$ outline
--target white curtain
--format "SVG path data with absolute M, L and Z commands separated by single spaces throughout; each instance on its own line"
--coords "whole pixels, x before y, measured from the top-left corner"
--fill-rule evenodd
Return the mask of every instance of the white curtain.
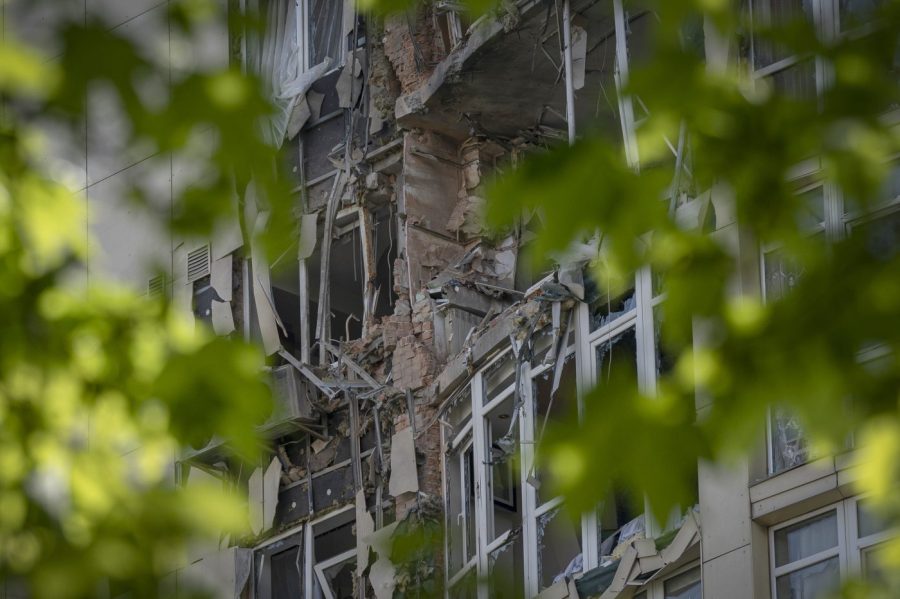
M 282 145 L 292 111 L 314 82 L 326 72 L 336 57 L 327 57 L 324 61 L 304 72 L 297 26 L 296 0 L 267 0 L 260 3 L 261 16 L 265 23 L 265 31 L 262 39 L 248 46 L 248 61 L 250 68 L 262 78 L 267 93 L 277 112 L 264 126 L 264 139 L 277 148 Z

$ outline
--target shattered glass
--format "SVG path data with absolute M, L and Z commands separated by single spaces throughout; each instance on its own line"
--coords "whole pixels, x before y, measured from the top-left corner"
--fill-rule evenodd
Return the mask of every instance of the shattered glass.
M 790 259 L 780 250 L 774 250 L 764 255 L 764 274 L 765 294 L 766 300 L 773 301 L 783 297 L 796 286 L 803 274 L 803 267 L 795 260 Z
M 538 572 L 539 588 L 542 590 L 552 585 L 557 577 L 575 567 L 577 557 L 581 552 L 581 530 L 579 522 L 572 522 L 561 507 L 557 507 L 548 511 L 537 518 L 538 564 Z
M 521 527 L 521 503 L 518 499 L 519 483 L 519 461 L 515 457 L 519 447 L 518 411 L 514 409 L 514 398 L 510 396 L 486 415 L 486 432 L 488 439 L 488 470 L 492 501 L 491 505 L 488 540 L 489 543 L 509 530 Z
M 634 288 L 630 288 L 618 296 L 610 298 L 603 296 L 595 299 L 589 303 L 590 315 L 590 330 L 593 331 L 599 329 L 634 310 L 636 306 L 636 301 Z
M 801 425 L 795 416 L 780 408 L 773 408 L 771 426 L 772 448 L 772 472 L 776 473 L 806 463 L 809 458 L 808 441 L 805 437 Z
M 524 555 L 521 528 L 512 531 L 507 542 L 489 554 L 489 569 L 488 580 L 490 588 L 489 595 L 493 597 L 516 599 L 526 596 L 523 584 L 523 576 L 524 572 L 523 559 Z

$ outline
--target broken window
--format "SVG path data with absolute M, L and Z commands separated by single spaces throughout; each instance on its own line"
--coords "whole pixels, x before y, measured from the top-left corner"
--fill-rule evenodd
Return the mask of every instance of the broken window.
M 601 292 L 597 284 L 590 275 L 586 272 L 586 296 L 589 307 L 590 323 L 590 330 L 594 331 L 604 327 L 614 321 L 625 316 L 633 313 L 637 304 L 635 290 L 633 286 L 615 295 Z
M 292 599 L 303 596 L 304 583 L 303 540 L 303 530 L 255 551 L 254 559 L 253 594 L 254 599 Z
M 884 0 L 838 0 L 840 27 L 840 31 L 847 31 L 860 26 L 869 22 L 873 19 L 878 8 L 884 4 Z
M 343 0 L 305 0 L 305 7 L 306 26 L 305 30 L 306 40 L 307 66 L 311 67 L 320 63 L 330 57 L 336 64 L 341 58 L 344 50 L 341 43 L 343 35 Z
M 523 569 L 523 538 L 521 534 L 512 535 L 498 548 L 489 553 L 489 596 L 505 599 L 518 599 L 525 596 L 522 573 Z M 450 597 L 457 597 L 452 592 Z
M 354 520 L 354 511 L 352 507 L 342 509 L 319 520 L 303 525 L 297 532 L 257 548 L 254 554 L 253 599 L 336 599 L 353 596 L 353 588 L 356 565 L 356 542 L 353 530 Z
M 336 599 L 353 596 L 354 578 L 356 567 L 356 541 L 353 529 L 354 521 L 354 510 L 346 509 L 337 514 L 312 524 L 310 533 L 312 538 L 310 561 L 314 575 L 311 599 Z
M 538 577 L 540 591 L 583 570 L 581 548 L 581 531 L 580 522 L 571 520 L 560 506 L 550 509 L 538 516 L 537 521 L 538 555 Z
M 536 451 L 540 452 L 541 448 L 540 443 L 548 427 L 562 422 L 566 415 L 571 412 L 576 393 L 575 351 L 564 356 L 558 381 L 558 387 L 554 392 L 554 386 L 557 382 L 555 366 L 548 368 L 532 378 L 532 397 L 534 413 L 533 423 Z M 550 492 L 544 472 L 537 467 L 532 475 L 536 481 L 536 505 L 541 506 L 555 498 Z
M 798 21 L 805 20 L 812 23 L 813 17 L 813 0 L 752 0 L 752 14 L 754 29 L 761 30 L 773 27 L 782 26 Z M 769 38 L 754 34 L 752 38 L 753 62 L 756 69 L 762 69 L 790 58 L 790 52 L 785 48 L 772 42 Z
M 503 401 L 488 412 L 485 417 L 485 427 L 487 460 L 490 494 L 489 526 L 488 543 L 492 542 L 507 532 L 521 527 L 521 503 L 518 498 L 519 474 L 517 455 L 519 442 L 518 429 L 518 412 L 515 406 L 515 399 L 511 391 Z
M 445 457 L 445 466 L 448 533 L 448 574 L 451 579 L 459 572 L 474 567 L 474 560 L 476 552 L 475 513 L 475 477 L 474 448 L 470 432 Z

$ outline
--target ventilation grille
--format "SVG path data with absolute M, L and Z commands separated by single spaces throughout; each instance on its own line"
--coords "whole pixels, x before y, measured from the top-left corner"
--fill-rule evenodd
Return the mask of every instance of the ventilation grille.
M 165 281 L 163 275 L 159 275 L 150 279 L 148 283 L 148 295 L 151 297 L 159 297 L 163 295 L 165 290 Z
M 189 282 L 193 282 L 210 274 L 210 249 L 209 245 L 205 245 L 190 252 L 187 257 L 187 277 Z

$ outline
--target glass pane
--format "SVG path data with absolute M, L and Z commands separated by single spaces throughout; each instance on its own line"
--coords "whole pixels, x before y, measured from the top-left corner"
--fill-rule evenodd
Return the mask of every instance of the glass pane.
M 492 530 L 488 537 L 489 543 L 507 531 L 521 527 L 521 503 L 518 499 L 519 481 L 518 459 L 515 458 L 519 448 L 519 438 L 517 422 L 518 410 L 514 410 L 515 398 L 511 395 L 485 417 L 485 426 L 487 438 L 489 475 L 493 500 L 490 526 Z
M 570 520 L 562 509 L 558 507 L 537 518 L 539 579 L 541 591 L 553 584 L 582 571 L 583 565 L 581 550 L 581 531 L 580 522 L 574 522 Z
M 754 25 L 755 29 L 773 28 L 786 25 L 802 18 L 812 22 L 812 0 L 752 0 Z M 792 53 L 787 49 L 780 46 L 761 36 L 754 36 L 754 58 L 755 68 L 760 69 L 788 57 Z
M 804 434 L 801 424 L 795 416 L 780 408 L 772 408 L 771 432 L 772 450 L 772 472 L 775 473 L 807 463 L 809 456 L 808 441 Z
M 309 0 L 308 8 L 309 20 L 308 32 L 309 36 L 309 65 L 313 66 L 318 64 L 330 57 L 335 63 L 340 59 L 341 49 L 342 8 L 343 2 L 331 0 Z
M 824 226 L 825 214 L 825 209 L 824 188 L 820 186 L 798 194 L 801 201 L 800 211 L 798 215 L 798 225 L 801 230 L 812 230 L 819 227 Z
M 837 515 L 835 509 L 818 516 L 779 530 L 775 534 L 775 566 L 782 566 L 819 553 L 837 546 L 838 541 Z
M 474 462 L 474 451 L 473 447 L 469 447 L 465 452 L 463 456 L 464 495 L 463 499 L 465 547 L 465 558 L 466 564 L 476 553 L 475 507 L 475 485 Z
M 779 577 L 776 581 L 776 599 L 824 599 L 831 596 L 840 584 L 839 561 L 837 556 L 827 560 Z
M 644 535 L 643 499 L 633 500 L 625 492 L 615 491 L 599 507 L 597 512 L 598 524 L 598 537 L 601 559 L 605 559 L 613 554 L 617 546 L 635 537 Z
M 447 504 L 447 546 L 450 576 L 454 574 L 463 567 L 474 553 L 474 476 L 472 458 L 472 448 L 468 447 L 465 451 L 455 450 L 446 456 Z M 462 448 L 471 442 L 468 439 L 463 441 Z
M 887 530 L 890 526 L 889 519 L 869 508 L 871 502 L 866 500 L 857 501 L 856 507 L 857 511 L 857 534 L 860 539 Z
M 475 573 L 475 568 L 471 568 L 473 569 L 467 574 L 452 587 L 449 590 L 449 596 L 454 598 L 463 599 L 475 599 L 477 596 L 477 579 Z
M 328 584 L 331 591 L 331 595 L 336 598 L 347 597 L 354 597 L 354 577 L 356 569 L 356 560 L 355 556 L 345 561 L 334 565 L 324 570 L 324 576 Z
M 631 328 L 616 336 L 597 345 L 595 350 L 597 369 L 597 384 L 608 382 L 613 371 L 619 373 L 623 371 L 636 379 L 637 373 L 637 359 L 635 329 Z
M 862 223 L 853 227 L 853 236 L 863 236 L 867 250 L 874 256 L 886 260 L 892 259 L 900 246 L 900 210 L 886 216 Z
M 611 297 L 607 294 L 603 294 L 595 282 L 586 275 L 585 279 L 586 289 L 586 295 L 589 305 L 590 319 L 590 330 L 594 331 L 634 310 L 636 305 L 635 292 L 633 286 L 617 296 Z
M 666 581 L 664 586 L 665 590 L 664 599 L 701 599 L 702 595 L 702 590 L 699 567 L 685 572 Z
M 882 0 L 839 0 L 839 9 L 841 30 L 846 31 L 870 21 L 873 17 L 878 6 L 882 4 Z
M 664 376 L 669 374 L 674 368 L 677 361 L 678 355 L 669 350 L 663 345 L 661 329 L 663 322 L 663 314 L 659 305 L 653 308 L 654 320 L 654 327 L 656 359 L 656 366 L 657 376 Z
M 489 596 L 498 598 L 519 599 L 526 596 L 524 590 L 524 555 L 522 545 L 522 535 L 514 535 L 513 540 L 491 553 L 489 557 Z
M 815 63 L 811 60 L 806 60 L 773 73 L 769 78 L 776 92 L 782 94 L 786 97 L 795 100 L 810 100 L 816 97 L 817 92 L 816 88 Z
M 552 394 L 554 371 L 550 370 L 532 379 L 532 383 L 534 407 L 534 431 L 535 447 L 537 452 L 541 451 L 540 441 L 547 427 L 562 420 L 573 408 L 576 397 L 576 386 L 575 357 L 574 353 L 566 358 L 561 374 L 559 386 L 555 395 Z M 554 497 L 545 484 L 546 478 L 539 468 L 532 474 L 538 482 L 536 489 L 537 495 L 537 507 L 542 505 Z
M 775 250 L 764 254 L 764 274 L 765 296 L 767 300 L 772 301 L 782 298 L 797 284 L 804 271 L 803 267 L 795 260 L 789 257 L 781 250 Z
M 888 576 L 888 571 L 883 562 L 885 545 L 876 545 L 865 549 L 862 553 L 862 561 L 863 575 L 864 579 L 870 582 L 878 584 L 883 584 L 887 582 Z
M 271 599 L 291 599 L 295 597 L 299 597 L 302 589 L 302 573 L 303 565 L 299 547 L 293 547 L 285 551 L 273 555 L 271 559 Z

